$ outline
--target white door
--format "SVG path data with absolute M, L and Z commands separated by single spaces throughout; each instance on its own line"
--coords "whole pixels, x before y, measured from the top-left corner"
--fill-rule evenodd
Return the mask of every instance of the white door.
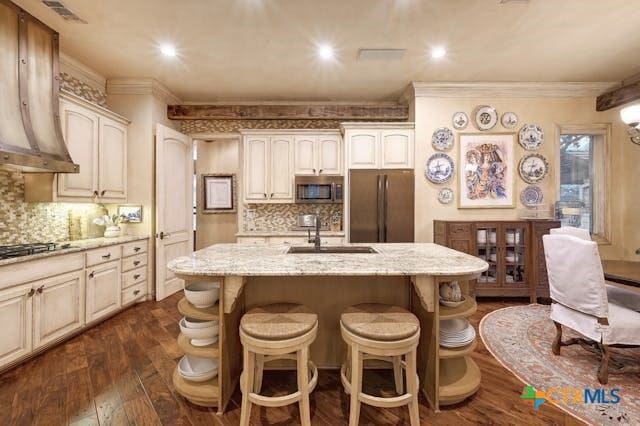
M 244 161 L 243 166 L 244 194 L 244 198 L 249 201 L 265 201 L 268 197 L 267 179 L 268 171 L 268 155 L 269 137 L 260 137 L 248 136 L 244 142 Z
M 173 274 L 167 267 L 167 263 L 178 257 L 191 254 L 193 247 L 193 148 L 191 138 L 165 126 L 157 124 L 156 129 L 156 240 L 156 299 L 161 300 L 183 288 L 185 283 Z
M 400 130 L 386 130 L 381 132 L 382 168 L 400 169 L 401 168 L 413 168 L 414 146 L 414 134 L 413 130 L 405 129 Z
M 375 169 L 379 167 L 379 132 L 375 131 L 357 130 L 348 133 L 346 140 L 349 156 L 348 160 L 349 168 L 356 169 L 360 168 L 371 169 Z
M 287 200 L 293 202 L 293 185 L 294 187 L 292 168 L 293 170 L 293 155 L 294 149 L 292 136 L 274 136 L 271 138 L 270 151 L 270 167 L 269 171 L 270 177 L 269 200 Z
M 32 348 L 32 297 L 33 293 L 31 284 L 27 284 L 0 291 L 0 324 L 2 324 L 2 328 L 0 328 L 0 367 L 31 352 Z
M 36 290 L 33 300 L 34 324 L 34 349 L 44 345 L 68 334 L 84 326 L 85 322 L 85 272 L 82 270 L 37 282 L 32 285 Z
M 317 156 L 316 151 L 316 141 L 317 137 L 313 136 L 296 136 L 294 143 L 295 147 L 294 166 L 295 175 L 316 175 L 318 166 L 316 160 Z
M 69 152 L 74 162 L 80 166 L 80 173 L 64 173 L 58 174 L 58 195 L 68 197 L 81 197 L 90 198 L 94 196 L 97 189 L 98 171 L 97 165 L 98 159 L 99 116 L 91 111 L 68 102 L 61 101 L 60 108 L 62 131 Z
M 341 149 L 340 136 L 335 135 L 335 136 L 330 135 L 328 136 L 320 136 L 319 141 L 318 158 L 319 156 L 318 167 L 319 167 L 318 174 L 325 175 L 342 175 L 342 162 Z
M 96 265 L 87 269 L 86 286 L 86 323 L 99 319 L 119 309 L 121 305 L 121 271 L 120 260 L 110 262 Z
M 127 126 L 107 118 L 101 116 L 100 121 L 99 156 L 99 173 L 98 186 L 99 196 L 105 198 L 126 199 L 127 173 Z

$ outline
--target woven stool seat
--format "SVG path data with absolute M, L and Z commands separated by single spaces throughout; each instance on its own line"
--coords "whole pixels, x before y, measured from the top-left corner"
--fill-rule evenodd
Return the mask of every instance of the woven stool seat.
M 388 341 L 395 340 L 401 340 L 413 336 L 420 330 L 420 326 L 418 318 L 410 312 L 400 307 L 396 306 L 380 304 L 359 304 L 346 309 L 341 316 L 341 321 L 346 329 L 355 334 L 368 339 Z
M 317 323 L 318 319 L 315 313 L 303 305 L 288 303 L 281 303 L 257 307 L 247 312 L 242 318 L 240 324 L 241 329 L 248 335 L 258 339 L 269 340 L 280 340 L 291 339 L 305 334 L 312 330 Z

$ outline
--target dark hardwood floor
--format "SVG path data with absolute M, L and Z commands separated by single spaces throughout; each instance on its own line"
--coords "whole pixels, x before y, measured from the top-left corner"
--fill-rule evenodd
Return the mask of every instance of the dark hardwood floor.
M 174 367 L 182 354 L 176 343 L 179 315 L 176 306 L 180 296 L 176 295 L 161 302 L 148 302 L 135 306 L 97 326 L 0 376 L 0 424 L 5 425 L 104 425 L 237 425 L 240 417 L 240 391 L 236 391 L 226 413 L 218 417 L 213 409 L 206 409 L 189 404 L 174 391 L 171 378 Z M 549 404 L 545 404 L 537 411 L 519 400 L 524 385 L 496 361 L 480 342 L 474 357 L 482 371 L 482 386 L 477 394 L 465 402 L 442 410 L 436 415 L 421 398 L 420 416 L 423 424 L 456 425 L 494 424 L 515 425 L 555 424 L 560 425 L 580 424 L 575 419 Z M 321 371 L 318 385 L 311 398 L 312 422 L 318 425 L 347 425 L 349 400 L 342 391 L 337 371 Z M 409 423 L 406 408 L 377 409 L 363 405 L 360 424 L 401 425 Z M 253 409 L 252 424 L 283 425 L 299 423 L 297 405 L 280 408 Z M 296 384 L 293 372 L 265 372 L 265 393 L 285 392 Z M 364 377 L 371 387 L 392 389 L 392 375 L 386 371 L 371 371 Z M 480 302 L 478 312 L 470 319 L 476 327 L 483 316 L 492 310 L 522 302 Z

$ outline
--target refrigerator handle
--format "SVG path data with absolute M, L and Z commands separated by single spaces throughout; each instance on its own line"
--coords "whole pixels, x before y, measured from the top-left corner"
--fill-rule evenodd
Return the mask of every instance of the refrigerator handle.
M 382 222 L 384 215 L 384 209 L 385 195 L 384 191 L 382 175 L 378 175 L 377 178 L 377 242 L 384 242 L 384 238 Z
M 387 243 L 387 225 L 388 203 L 388 195 L 389 183 L 388 176 L 384 174 L 384 194 L 383 217 L 383 238 L 384 236 L 383 242 Z

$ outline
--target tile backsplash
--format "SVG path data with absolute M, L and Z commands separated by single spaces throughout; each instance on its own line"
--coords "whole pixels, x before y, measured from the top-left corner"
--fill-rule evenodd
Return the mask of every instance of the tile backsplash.
M 7 169 L 0 169 L 0 245 L 17 244 L 36 242 L 55 242 L 73 239 L 101 237 L 104 229 L 92 223 L 93 218 L 103 214 L 104 208 L 98 204 L 56 203 L 25 203 L 24 198 L 24 179 L 22 173 Z
M 299 214 L 313 214 L 319 210 L 321 221 L 323 226 L 330 227 L 332 219 L 339 219 L 338 231 L 342 229 L 341 222 L 343 211 L 343 204 L 246 204 L 244 210 L 243 231 L 287 231 L 297 225 L 297 218 Z M 249 217 L 248 211 L 253 211 L 254 218 Z

